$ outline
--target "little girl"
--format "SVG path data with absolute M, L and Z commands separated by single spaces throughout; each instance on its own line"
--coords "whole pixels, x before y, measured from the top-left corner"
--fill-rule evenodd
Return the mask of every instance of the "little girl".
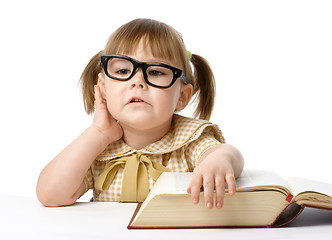
M 187 190 L 194 204 L 198 204 L 200 191 L 203 186 L 206 207 L 211 209 L 214 205 L 218 208 L 222 207 L 226 183 L 230 194 L 234 196 L 236 188 L 235 178 L 241 174 L 243 167 L 243 159 L 241 153 L 233 146 L 226 144 L 219 128 L 208 121 L 213 108 L 215 87 L 213 74 L 205 59 L 187 51 L 181 36 L 176 30 L 166 24 L 150 19 L 136 19 L 124 25 L 112 34 L 104 50 L 95 55 L 88 64 L 81 77 L 85 108 L 88 114 L 94 113 L 93 123 L 75 140 L 52 160 L 41 172 L 37 185 L 37 197 L 44 206 L 63 206 L 72 204 L 89 189 L 93 189 L 93 201 L 104 201 L 139 202 L 143 201 L 156 180 L 163 171 L 193 172 L 193 176 Z M 187 118 L 174 113 L 185 108 L 194 94 L 197 101 L 195 119 Z M 212 197 L 215 191 L 216 197 Z

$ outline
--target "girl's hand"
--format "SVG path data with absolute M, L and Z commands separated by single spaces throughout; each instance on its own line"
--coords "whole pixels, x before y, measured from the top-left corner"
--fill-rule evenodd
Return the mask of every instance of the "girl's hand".
M 236 191 L 236 183 L 232 161 L 232 154 L 224 151 L 217 147 L 212 150 L 214 151 L 209 151 L 194 170 L 193 176 L 191 181 L 187 190 L 191 194 L 192 202 L 196 205 L 199 201 L 200 192 L 202 185 L 204 189 L 205 206 L 210 209 L 213 208 L 214 199 L 213 198 L 215 189 L 216 195 L 215 206 L 222 209 L 225 191 L 225 185 L 228 184 L 229 195 L 234 195 Z
M 112 142 L 120 139 L 123 135 L 123 130 L 121 126 L 113 117 L 109 112 L 107 107 L 106 100 L 102 98 L 100 89 L 98 85 L 94 85 L 95 95 L 95 111 L 94 115 L 93 126 L 94 126 Z

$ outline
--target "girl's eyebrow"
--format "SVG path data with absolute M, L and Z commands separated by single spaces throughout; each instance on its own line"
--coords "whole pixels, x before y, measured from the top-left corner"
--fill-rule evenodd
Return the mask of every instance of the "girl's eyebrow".
M 161 63 L 173 66 L 176 66 L 172 63 L 173 62 L 169 60 L 164 58 L 154 57 L 153 59 L 151 58 L 147 58 L 147 61 L 146 59 L 142 60 L 138 59 L 134 57 L 131 56 L 134 56 L 129 54 L 127 55 L 121 54 L 121 55 L 130 57 L 138 61 L 148 63 Z

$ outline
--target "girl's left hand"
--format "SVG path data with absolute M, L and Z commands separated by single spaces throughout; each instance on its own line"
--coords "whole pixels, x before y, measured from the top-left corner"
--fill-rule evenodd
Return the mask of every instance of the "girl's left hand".
M 234 195 L 236 191 L 236 183 L 232 161 L 234 160 L 232 154 L 228 152 L 223 150 L 222 147 L 216 147 L 204 154 L 204 155 L 201 161 L 198 165 L 194 170 L 192 179 L 187 190 L 188 193 L 191 193 L 192 202 L 197 205 L 199 201 L 200 192 L 203 185 L 204 190 L 205 206 L 209 209 L 213 208 L 214 199 L 214 190 L 216 193 L 216 197 L 215 206 L 222 209 L 225 191 L 225 186 L 227 183 L 228 187 L 229 195 Z

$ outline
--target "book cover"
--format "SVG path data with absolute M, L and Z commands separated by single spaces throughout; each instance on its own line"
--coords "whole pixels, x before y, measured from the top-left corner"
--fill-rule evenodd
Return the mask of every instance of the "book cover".
M 208 228 L 251 227 L 280 227 L 294 220 L 302 211 L 304 207 L 311 207 L 327 209 L 332 209 L 332 185 L 330 184 L 299 178 L 283 179 L 274 172 L 257 170 L 245 170 L 237 180 L 237 192 L 235 196 L 230 196 L 225 193 L 224 205 L 222 209 L 206 209 L 204 202 L 204 197 L 202 192 L 199 205 L 192 204 L 190 195 L 186 191 L 188 185 L 191 179 L 192 173 L 163 173 L 157 181 L 144 202 L 138 204 L 137 208 L 128 226 L 128 229 L 175 228 Z

